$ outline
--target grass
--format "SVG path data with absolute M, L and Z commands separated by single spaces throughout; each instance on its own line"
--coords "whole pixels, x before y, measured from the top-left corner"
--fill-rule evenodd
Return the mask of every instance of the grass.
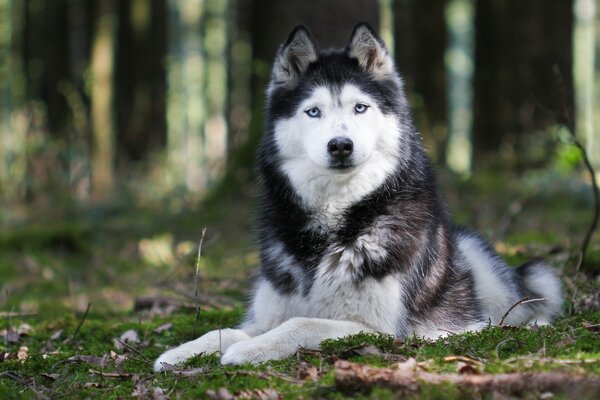
M 543 256 L 562 272 L 567 292 L 565 317 L 550 327 L 490 327 L 476 334 L 451 335 L 432 343 L 415 337 L 399 340 L 383 335 L 362 334 L 339 340 L 324 342 L 320 352 L 303 351 L 293 358 L 257 366 L 221 367 L 215 354 L 192 358 L 184 367 L 191 375 L 152 372 L 151 363 L 165 349 L 191 339 L 196 320 L 195 281 L 197 246 L 203 227 L 207 227 L 199 266 L 201 307 L 197 333 L 233 326 L 241 320 L 247 293 L 246 283 L 259 263 L 252 237 L 252 196 L 226 195 L 195 210 L 177 211 L 155 207 L 134 208 L 129 205 L 89 209 L 74 207 L 30 208 L 22 219 L 0 215 L 0 289 L 0 398 L 160 398 L 204 398 L 222 388 L 237 396 L 264 398 L 275 393 L 283 398 L 398 398 L 398 393 L 378 386 L 370 392 L 340 393 L 334 382 L 334 364 L 339 358 L 386 368 L 413 356 L 427 372 L 452 373 L 461 369 L 460 358 L 470 360 L 481 374 L 535 371 L 566 371 L 600 376 L 599 280 L 574 275 L 570 268 L 589 219 L 590 195 L 580 187 L 572 189 L 577 179 L 542 176 L 505 177 L 480 175 L 465 181 L 443 176 L 444 192 L 457 221 L 483 232 L 510 263 L 516 265 L 534 256 Z M 479 398 L 494 395 L 477 393 L 451 385 L 425 386 L 407 396 L 426 398 Z M 600 235 L 596 234 L 583 268 L 589 277 L 600 270 Z M 134 308 L 140 298 L 162 299 L 158 308 Z M 130 330 L 139 338 L 122 348 L 114 340 Z M 523 396 L 540 396 L 534 391 Z M 83 317 L 89 303 L 89 314 Z

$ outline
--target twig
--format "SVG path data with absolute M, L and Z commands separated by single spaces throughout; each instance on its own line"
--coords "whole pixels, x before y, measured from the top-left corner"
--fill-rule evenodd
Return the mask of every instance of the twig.
M 112 378 L 130 378 L 134 375 L 130 373 L 120 373 L 99 371 L 94 369 L 88 369 L 89 373 L 97 375 L 101 377 Z
M 575 133 L 575 126 L 572 114 L 566 102 L 567 95 L 565 85 L 560 70 L 556 64 L 553 68 L 559 88 L 562 108 L 563 125 L 565 125 L 571 136 L 574 144 L 579 150 L 583 159 L 584 164 L 590 175 L 595 203 L 594 212 L 592 219 L 581 246 L 576 267 L 576 274 L 578 274 L 583 263 L 588 246 L 597 227 L 600 216 L 600 195 L 593 166 L 592 166 L 584 146 L 578 139 Z
M 227 375 L 240 376 L 246 376 L 257 377 L 262 379 L 269 380 L 274 377 L 280 379 L 289 383 L 299 383 L 299 381 L 289 376 L 284 374 L 271 371 L 267 372 L 254 371 L 248 370 L 238 370 L 233 372 L 225 371 L 223 372 Z
M 520 357 L 516 357 L 504 360 L 504 363 L 527 362 L 535 362 L 547 364 L 568 365 L 572 365 L 591 364 L 600 363 L 600 358 L 581 359 L 577 360 L 571 359 L 561 359 L 542 357 L 543 358 Z
M 87 318 L 91 305 L 91 303 L 88 303 L 86 310 L 83 316 L 70 339 L 66 339 L 65 343 L 76 341 L 75 340 L 83 324 Z
M 206 231 L 206 227 L 203 227 L 202 234 L 199 243 L 198 247 L 198 251 L 196 265 L 196 272 L 195 276 L 196 280 L 195 296 L 196 302 L 196 316 L 193 331 L 193 337 L 196 337 L 196 333 L 197 325 L 199 320 L 200 312 L 200 262 L 201 256 L 202 246 Z
M 6 314 L 7 326 L 7 332 L 10 332 L 11 330 L 11 317 L 10 312 Z M 5 290 L 6 303 L 7 307 L 8 309 L 9 307 L 9 292 L 7 287 Z M 9 336 L 8 333 L 5 337 L 5 347 L 9 346 L 8 345 L 8 340 Z
M 143 358 L 143 360 L 139 360 L 149 365 L 152 365 L 151 361 L 142 353 L 138 350 L 131 346 L 125 342 L 118 338 L 116 338 L 116 341 L 120 343 L 123 346 L 130 350 L 139 355 Z
M 505 320 L 508 316 L 517 306 L 528 303 L 533 302 L 541 301 L 545 301 L 548 299 L 544 298 L 540 298 L 530 299 L 528 297 L 524 297 L 509 308 L 503 316 L 498 324 L 498 326 L 502 326 Z

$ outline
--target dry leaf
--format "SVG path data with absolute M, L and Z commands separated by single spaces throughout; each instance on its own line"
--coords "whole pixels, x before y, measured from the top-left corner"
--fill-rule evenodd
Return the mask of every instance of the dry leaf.
M 233 399 L 240 400 L 249 400 L 253 399 L 266 400 L 277 400 L 281 398 L 281 396 L 276 390 L 267 388 L 267 389 L 244 390 L 235 395 Z
M 398 371 L 405 373 L 413 373 L 416 369 L 418 365 L 416 360 L 412 357 L 403 362 L 398 363 L 397 366 Z
M 54 331 L 50 337 L 50 340 L 54 341 L 58 340 L 61 336 L 63 332 L 63 330 L 61 329 Z
M 28 335 L 33 332 L 33 327 L 30 325 L 26 323 L 21 323 L 23 324 L 20 324 L 16 331 L 19 336 Z
M 23 362 L 28 359 L 28 352 L 29 350 L 27 346 L 21 346 L 17 352 L 17 359 Z
M 459 374 L 480 374 L 480 370 L 478 369 L 476 365 L 460 361 L 458 362 L 457 363 L 457 369 Z
M 98 375 L 103 377 L 112 378 L 131 378 L 133 375 L 131 373 L 105 372 L 92 369 L 89 369 L 88 372 L 92 374 Z
M 365 345 L 365 346 L 355 349 L 354 352 L 359 355 L 364 356 L 370 356 L 368 355 L 375 356 L 382 356 L 382 353 L 379 348 L 373 345 Z
M 18 343 L 20 336 L 12 327 L 9 327 L 8 330 L 4 329 L 0 331 L 0 336 L 4 338 L 4 340 L 8 343 Z
M 235 398 L 226 388 L 222 387 L 216 391 L 216 392 L 212 390 L 207 390 L 206 395 L 212 400 L 235 400 Z
M 125 346 L 121 343 L 130 344 L 128 345 L 140 343 L 140 341 L 138 333 L 134 330 L 128 330 L 122 334 L 117 340 L 117 338 L 113 339 L 114 346 L 119 350 L 122 350 Z
M 60 376 L 60 374 L 54 373 L 41 373 L 40 375 L 43 377 L 47 378 L 54 381 L 55 380 L 57 380 Z
M 296 379 L 302 381 L 308 380 L 313 381 L 318 381 L 318 372 L 317 368 L 305 362 L 301 362 L 297 368 Z
M 165 323 L 156 328 L 155 328 L 153 332 L 158 334 L 171 329 L 172 327 L 172 323 Z
M 69 358 L 68 357 L 68 361 L 75 362 L 84 362 L 93 365 L 103 367 L 105 366 L 108 358 L 107 354 L 101 357 L 90 355 L 77 355 Z

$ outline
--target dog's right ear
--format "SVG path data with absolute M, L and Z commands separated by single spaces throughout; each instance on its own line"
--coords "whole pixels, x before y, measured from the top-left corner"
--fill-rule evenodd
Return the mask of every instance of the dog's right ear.
M 293 29 L 285 43 L 279 49 L 274 65 L 272 73 L 272 85 L 279 86 L 293 87 L 308 68 L 309 64 L 317 60 L 318 56 L 317 49 L 311 37 L 310 33 L 306 27 L 299 25 Z

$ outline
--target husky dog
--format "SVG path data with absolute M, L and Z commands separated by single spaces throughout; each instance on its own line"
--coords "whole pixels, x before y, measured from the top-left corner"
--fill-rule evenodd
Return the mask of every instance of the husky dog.
M 216 330 L 164 353 L 155 362 L 156 371 L 198 354 L 222 352 L 222 364 L 255 363 L 292 356 L 299 348 L 317 349 L 323 340 L 365 332 L 381 332 L 399 337 L 414 335 L 432 339 L 451 332 L 475 331 L 499 322 L 510 307 L 525 297 L 543 299 L 517 306 L 505 317 L 506 324 L 548 324 L 561 312 L 562 294 L 560 281 L 549 267 L 535 261 L 512 270 L 497 256 L 491 246 L 478 235 L 452 225 L 437 191 L 433 168 L 424 151 L 421 137 L 414 127 L 401 80 L 383 41 L 365 22 L 356 26 L 345 49 L 319 51 L 306 27 L 296 27 L 277 53 L 267 94 L 265 131 L 257 158 L 263 189 L 259 220 L 261 269 L 246 318 L 238 329 Z

